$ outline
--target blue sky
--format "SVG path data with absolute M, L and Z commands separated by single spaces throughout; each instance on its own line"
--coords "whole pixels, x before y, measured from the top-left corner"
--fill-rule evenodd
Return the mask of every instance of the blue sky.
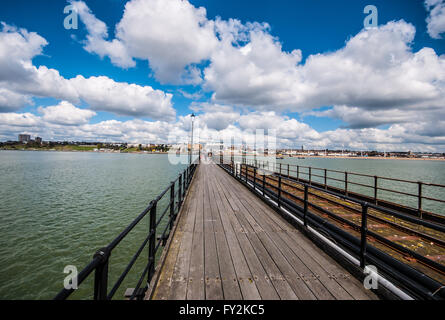
M 373 134 L 388 136 L 370 141 L 361 141 L 357 148 L 386 144 L 390 147 L 399 144 L 397 138 L 408 148 L 418 145 L 422 140 L 420 136 L 427 134 L 429 149 L 440 150 L 445 143 L 441 132 L 425 133 L 431 121 L 442 120 L 443 77 L 432 73 L 427 78 L 409 79 L 414 82 L 423 81 L 435 89 L 434 93 L 423 91 L 404 102 L 400 97 L 384 100 L 393 93 L 389 91 L 376 99 L 384 108 L 369 106 L 374 97 L 365 97 L 355 92 L 348 94 L 355 98 L 331 97 L 333 88 L 321 99 L 311 97 L 303 100 L 300 105 L 294 106 L 287 96 L 294 88 L 300 88 L 296 80 L 290 77 L 289 82 L 296 81 L 287 88 L 271 88 L 262 83 L 257 90 L 265 95 L 256 101 L 258 94 L 251 96 L 250 86 L 233 89 L 229 80 L 238 77 L 217 72 L 218 79 L 207 81 L 207 76 L 221 61 L 215 59 L 220 48 L 206 49 L 207 35 L 196 35 L 203 52 L 190 53 L 189 57 L 180 57 L 182 52 L 188 54 L 189 46 L 181 52 L 182 38 L 194 39 L 193 30 L 202 32 L 202 24 L 188 30 L 168 30 L 175 27 L 166 20 L 176 18 L 165 13 L 165 27 L 161 16 L 156 26 L 150 25 L 149 11 L 147 18 L 139 17 L 140 30 L 147 28 L 147 39 L 135 45 L 131 41 L 138 38 L 133 35 L 138 29 L 127 22 L 125 37 L 116 33 L 116 26 L 123 20 L 126 0 L 95 0 L 80 2 L 86 6 L 86 12 L 106 25 L 109 34 L 104 38 L 94 38 L 87 50 L 86 38 L 92 34 L 85 20 L 88 15 L 80 15 L 79 30 L 65 30 L 63 26 L 65 1 L 40 0 L 36 1 L 18 0 L 3 0 L 0 5 L 0 20 L 10 27 L 16 27 L 15 33 L 21 28 L 34 32 L 46 40 L 47 45 L 41 45 L 42 53 L 29 57 L 36 69 L 42 66 L 58 71 L 63 79 L 73 79 L 80 75 L 86 78 L 104 76 L 118 83 L 133 84 L 158 90 L 166 95 L 171 94 L 171 105 L 176 117 L 157 116 L 155 112 L 120 112 L 116 107 L 100 108 L 92 97 L 69 100 L 59 94 L 40 93 L 38 88 L 24 92 L 14 88 L 14 92 L 23 96 L 34 103 L 22 103 L 20 107 L 0 106 L 0 112 L 12 114 L 30 114 L 41 118 L 45 107 L 58 105 L 67 99 L 75 109 L 94 110 L 94 116 L 84 113 L 88 120 L 80 117 L 79 127 L 103 123 L 112 120 L 127 124 L 137 121 L 153 122 L 166 121 L 179 130 L 184 129 L 186 116 L 193 111 L 203 114 L 202 120 L 209 119 L 208 130 L 213 129 L 211 123 L 218 120 L 218 115 L 233 113 L 228 123 L 241 131 L 247 126 L 236 119 L 236 115 L 250 119 L 259 114 L 264 118 L 277 116 L 288 125 L 292 124 L 289 120 L 296 119 L 301 132 L 313 130 L 313 136 L 296 132 L 294 137 L 284 134 L 282 143 L 300 145 L 300 141 L 317 140 L 313 146 L 335 146 L 341 142 L 319 134 L 336 131 L 330 136 L 341 135 L 341 130 L 347 130 L 352 135 L 359 135 L 362 140 L 369 134 L 363 131 L 374 129 Z M 243 27 L 250 22 L 267 23 L 270 27 L 251 27 L 245 34 L 261 34 L 258 44 L 278 48 L 284 64 L 293 59 L 289 54 L 294 50 L 300 50 L 301 58 L 296 60 L 298 67 L 310 69 L 307 57 L 336 55 L 343 59 L 341 52 L 347 43 L 363 31 L 364 7 L 370 3 L 378 8 L 378 28 L 383 29 L 389 23 L 403 19 L 410 26 L 414 27 L 415 36 L 411 42 L 403 38 L 409 28 L 401 25 L 381 33 L 396 33 L 405 49 L 395 45 L 379 56 L 378 66 L 394 52 L 394 56 L 402 55 L 405 63 L 415 60 L 413 55 L 425 48 L 433 48 L 436 61 L 443 67 L 445 44 L 442 38 L 434 39 L 428 30 L 427 19 L 430 14 L 425 5 L 431 5 L 431 9 L 443 5 L 442 0 L 390 0 L 373 1 L 347 0 L 336 1 L 308 0 L 241 1 L 191 0 L 187 3 L 191 18 L 199 15 L 198 8 L 205 7 L 205 24 L 211 24 L 218 20 L 226 22 L 236 18 Z M 410 122 L 398 114 L 421 110 L 438 110 L 440 115 L 424 121 L 425 127 L 407 137 L 394 137 L 397 128 Z M 171 47 L 179 59 L 190 62 L 185 68 L 194 67 L 201 73 L 200 81 L 176 81 L 171 77 L 176 71 L 175 58 L 163 59 L 163 54 L 150 47 L 162 43 L 167 57 Z M 124 44 L 134 65 L 128 66 L 111 59 L 113 54 L 100 47 L 104 40 L 110 42 L 115 39 Z M 68 131 L 46 124 L 27 127 L 31 133 L 50 134 L 54 139 L 73 132 L 73 123 L 63 120 L 58 125 L 69 124 Z M 298 79 L 306 81 L 308 71 L 293 70 L 287 65 L 282 69 L 273 69 L 265 61 L 251 61 L 264 74 L 302 72 Z M 0 141 L 14 136 L 25 127 L 4 122 L 2 133 L 0 113 Z M 175 34 L 185 31 L 178 40 L 172 37 L 171 44 L 157 38 L 163 31 Z M 311 79 L 310 88 L 325 88 L 324 79 Z M 154 0 L 133 0 L 149 10 Z M 368 119 L 352 119 L 344 113 L 361 115 L 370 113 Z M 240 71 L 239 78 L 255 80 L 255 76 Z M 254 41 L 250 38 L 232 45 L 237 48 Z M 279 101 L 267 94 L 269 89 L 285 99 Z M 143 134 L 146 139 L 157 140 L 155 131 Z M 111 135 L 110 139 L 134 139 L 123 132 L 121 137 Z M 384 121 L 374 121 L 381 111 L 381 117 L 394 117 Z M 192 20 L 189 24 L 182 16 L 180 22 L 188 26 L 197 21 Z M 375 66 L 361 62 L 368 72 Z M 180 6 L 180 0 L 170 0 L 172 6 Z M 201 96 L 197 99 L 184 97 L 196 93 Z M 402 80 L 396 79 L 393 94 Z M 359 49 L 369 53 L 374 49 L 370 47 Z M 359 86 L 366 92 L 366 87 L 370 83 L 364 83 Z M 249 63 L 244 63 L 237 68 L 243 68 Z M 393 88 L 391 83 L 383 88 Z M 404 54 L 408 50 L 411 58 Z M 420 105 L 422 101 L 433 101 Z M 147 51 L 140 46 L 147 45 Z M 266 39 L 274 39 L 272 44 Z M 228 53 L 234 48 L 226 48 Z M 78 137 L 88 139 L 88 135 Z

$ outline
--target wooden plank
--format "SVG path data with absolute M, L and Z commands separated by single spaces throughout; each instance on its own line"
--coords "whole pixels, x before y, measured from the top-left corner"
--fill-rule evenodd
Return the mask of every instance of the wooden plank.
M 209 178 L 207 165 L 205 166 L 203 180 L 201 180 L 204 188 L 203 189 L 202 195 L 204 203 L 203 215 L 204 225 L 204 252 L 205 286 L 206 300 L 223 300 L 223 294 L 219 268 L 219 263 L 216 245 L 215 235 L 213 227 L 213 221 L 211 204 Z
M 224 299 L 229 300 L 241 300 L 242 296 L 240 286 L 237 277 L 228 245 L 226 239 L 217 204 L 220 200 L 215 193 L 215 186 L 212 175 L 207 177 L 209 185 L 209 197 L 214 200 L 210 202 L 211 206 L 211 211 L 215 236 L 220 272 Z
M 197 208 L 197 204 L 196 197 L 199 191 L 199 184 L 195 183 L 191 188 L 187 199 L 184 205 L 188 205 L 187 215 L 181 218 L 182 220 L 178 229 L 182 231 L 182 237 L 178 239 L 181 243 L 172 277 L 172 283 L 169 298 L 171 300 L 185 300 L 187 296 L 187 290 L 192 247 L 191 246 L 193 238 L 195 219 Z M 196 173 L 198 178 L 199 176 L 200 167 Z
M 202 182 L 200 181 L 202 177 L 202 170 L 199 173 L 199 184 L 197 192 L 197 203 L 196 214 L 194 224 L 194 230 L 192 240 L 192 247 L 187 290 L 186 300 L 205 300 L 204 269 L 204 244 L 203 221 L 203 198 L 201 194 L 203 190 Z
M 234 214 L 229 204 L 225 200 L 223 193 L 220 190 L 219 184 L 214 181 L 216 202 L 219 214 L 224 230 L 226 240 L 228 245 L 234 268 L 242 295 L 243 299 L 248 300 L 256 300 L 261 299 L 261 296 L 254 278 L 249 268 L 245 257 L 243 253 L 228 216 Z
M 239 232 L 235 232 L 235 236 L 239 243 L 253 277 L 253 281 L 255 281 L 260 294 L 262 299 L 271 300 L 279 299 L 280 297 L 277 292 L 275 287 L 272 283 L 270 278 L 267 274 L 256 254 L 250 242 L 247 238 L 246 233 L 238 221 L 235 216 L 235 212 L 233 210 L 233 214 L 228 214 L 229 220 L 234 230 L 239 230 Z M 222 189 L 220 184 L 220 190 L 230 204 L 229 198 L 232 198 L 232 203 L 234 199 L 226 190 Z

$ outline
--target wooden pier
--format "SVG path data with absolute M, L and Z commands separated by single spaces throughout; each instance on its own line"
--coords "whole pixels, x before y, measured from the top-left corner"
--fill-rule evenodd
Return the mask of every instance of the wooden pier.
M 323 299 L 362 300 L 378 299 L 374 293 L 364 288 L 363 284 L 359 281 L 288 222 L 239 182 L 214 163 L 202 164 L 198 166 L 186 199 L 168 241 L 146 295 L 146 299 L 212 300 L 265 299 L 307 300 Z

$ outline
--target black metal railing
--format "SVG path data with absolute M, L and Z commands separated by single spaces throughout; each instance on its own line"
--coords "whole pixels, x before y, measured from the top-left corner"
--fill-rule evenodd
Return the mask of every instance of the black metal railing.
M 443 208 L 445 203 L 445 199 L 433 195 L 445 196 L 445 185 L 425 182 L 379 176 L 353 172 L 290 164 L 242 158 L 242 163 L 266 169 L 311 185 L 313 184 L 324 188 L 342 192 L 345 195 L 353 197 L 359 196 L 361 200 L 394 208 L 393 204 L 405 207 L 405 212 L 420 216 L 418 217 L 440 222 L 445 223 L 445 218 L 439 214 L 445 214 L 445 211 L 441 212 L 435 212 L 424 208 L 427 201 L 430 207 Z M 358 194 L 354 192 L 353 187 L 359 187 L 368 194 L 364 197 L 362 192 Z M 397 189 L 384 184 L 392 183 L 397 185 Z M 408 201 L 411 205 L 406 205 Z
M 384 238 L 376 233 L 369 231 L 367 226 L 369 214 L 367 209 L 374 209 L 394 214 L 396 213 L 375 203 L 371 203 L 343 194 L 337 193 L 309 183 L 301 181 L 297 182 L 289 177 L 247 164 L 231 162 L 230 164 L 218 163 L 222 168 L 246 186 L 260 197 L 267 201 L 279 211 L 284 209 L 293 216 L 301 220 L 306 232 L 310 227 L 327 236 L 349 254 L 358 259 L 360 266 L 363 270 L 368 263 L 377 267 L 379 272 L 406 290 L 412 296 L 425 299 L 445 299 L 445 288 L 444 284 L 428 276 L 422 272 L 402 262 L 380 249 L 368 244 L 369 237 L 379 240 L 394 248 L 411 256 L 443 274 L 445 270 L 445 266 L 420 255 L 413 251 Z M 361 208 L 361 225 L 359 226 L 325 209 L 319 207 L 314 203 L 309 201 L 310 190 L 333 195 L 344 200 L 358 204 Z M 330 216 L 334 217 L 358 232 L 360 237 L 355 236 L 313 212 L 309 207 L 317 209 Z M 289 186 L 289 183 L 297 183 L 302 186 L 303 196 L 299 197 L 285 190 L 284 186 Z M 445 227 L 413 217 L 417 221 L 440 232 L 445 232 Z M 298 205 L 295 200 L 302 202 L 302 206 Z M 261 169 L 260 177 L 256 177 Z M 273 180 L 274 184 L 270 183 L 269 179 Z M 283 217 L 288 218 L 287 212 Z
M 106 247 L 102 248 L 95 253 L 92 260 L 77 276 L 77 282 L 79 287 L 94 271 L 94 300 L 111 300 L 122 283 L 129 273 L 139 257 L 148 244 L 148 261 L 144 268 L 134 289 L 129 296 L 130 300 L 139 299 L 143 299 L 155 272 L 156 262 L 156 255 L 161 246 L 165 246 L 167 240 L 171 231 L 193 177 L 198 163 L 196 161 L 185 169 L 164 191 L 160 193 L 134 221 Z M 108 292 L 109 268 L 110 257 L 113 251 L 121 242 L 147 214 L 149 217 L 149 226 L 148 233 L 144 240 L 118 279 Z M 57 300 L 66 300 L 76 289 L 62 289 L 54 299 Z M 160 215 L 158 213 L 158 203 L 167 195 L 169 196 L 167 205 Z M 157 238 L 158 227 L 168 213 L 168 221 L 165 226 L 160 237 Z

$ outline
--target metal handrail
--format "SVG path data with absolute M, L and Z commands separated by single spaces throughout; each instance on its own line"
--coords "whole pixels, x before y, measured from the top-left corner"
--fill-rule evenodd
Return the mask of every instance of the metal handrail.
M 94 289 L 94 300 L 111 300 L 130 271 L 138 258 L 148 243 L 149 248 L 148 261 L 129 300 L 143 298 L 152 278 L 154 274 L 156 259 L 156 254 L 161 245 L 165 245 L 167 231 L 170 233 L 177 215 L 182 206 L 186 192 L 189 187 L 197 166 L 197 161 L 191 164 L 154 199 L 150 203 L 146 209 L 135 219 L 113 240 L 105 247 L 97 251 L 94 255 L 92 261 L 78 274 L 77 281 L 79 287 L 91 273 L 95 270 Z M 150 219 L 150 226 L 147 236 L 142 243 L 126 267 L 108 293 L 108 266 L 111 253 L 119 244 L 135 227 L 147 214 Z M 170 197 L 168 204 L 157 220 L 157 203 L 169 192 Z M 168 222 L 165 227 L 159 240 L 156 243 L 156 229 L 169 211 L 169 217 Z M 54 300 L 65 300 L 76 290 L 63 288 L 55 297 Z M 140 288 L 147 273 L 147 283 L 142 290 Z
M 423 194 L 423 186 L 442 188 L 445 192 L 445 185 L 432 183 L 379 176 L 347 171 L 343 171 L 306 166 L 291 164 L 286 164 L 280 163 L 280 169 L 282 166 L 286 167 L 285 172 L 291 173 L 296 173 L 296 178 L 299 179 L 301 175 L 305 175 L 310 185 L 311 183 L 319 181 L 313 181 L 313 177 L 324 179 L 325 185 L 330 187 L 339 188 L 339 185 L 334 185 L 327 183 L 330 181 L 335 181 L 344 184 L 344 190 L 347 195 L 348 193 L 348 185 L 355 185 L 368 188 L 374 190 L 374 202 L 376 203 L 383 200 L 378 198 L 378 191 L 389 192 L 411 197 L 417 199 L 417 207 L 405 206 L 411 209 L 417 211 L 419 216 L 422 217 L 422 213 L 426 210 L 423 209 L 423 200 L 439 203 L 445 203 L 445 199 L 440 199 L 429 196 Z M 399 182 L 404 183 L 408 183 L 412 185 L 418 185 L 417 194 L 383 187 L 377 182 L 382 180 Z M 373 183 L 369 184 L 348 180 L 350 176 L 355 176 L 371 178 L 373 179 Z M 261 160 L 254 160 L 249 159 L 245 163 L 252 165 L 256 162 L 259 167 L 266 164 L 269 165 L 269 163 Z M 339 173 L 344 175 L 343 179 L 336 178 L 327 176 L 328 173 Z M 324 175 L 314 174 L 312 170 L 324 171 Z M 301 171 L 300 168 L 307 169 L 309 171 Z M 273 172 L 277 171 L 275 166 L 273 166 Z M 291 168 L 296 168 L 296 170 L 292 170 Z

